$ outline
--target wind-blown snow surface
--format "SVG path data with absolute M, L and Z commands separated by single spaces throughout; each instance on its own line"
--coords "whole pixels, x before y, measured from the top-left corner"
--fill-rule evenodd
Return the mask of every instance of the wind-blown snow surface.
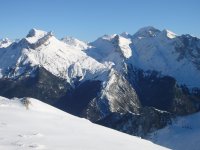
M 64 150 L 110 150 L 131 150 L 135 149 L 146 150 L 157 150 L 166 149 L 166 148 L 156 145 L 148 141 L 135 137 L 124 134 L 110 129 L 96 125 L 84 119 L 78 118 L 61 111 L 53 107 L 43 103 L 35 99 L 30 98 L 23 99 L 11 99 L 11 100 L 1 97 L 0 98 L 0 149 L 5 150 L 14 150 L 18 149 L 23 150 L 33 149 Z M 27 105 L 24 105 L 23 101 L 24 102 L 31 102 Z
M 184 117 L 180 117 L 173 121 L 171 125 L 168 126 L 163 129 L 157 131 L 151 134 L 150 138 L 149 139 L 154 142 L 158 144 L 172 149 L 179 150 L 199 150 L 200 148 L 200 137 L 199 139 L 200 133 L 200 113 L 198 113 Z

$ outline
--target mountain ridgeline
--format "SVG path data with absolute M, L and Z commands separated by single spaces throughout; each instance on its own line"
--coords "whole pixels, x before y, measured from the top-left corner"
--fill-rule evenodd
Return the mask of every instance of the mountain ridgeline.
M 60 40 L 55 37 L 51 32 L 46 32 L 34 29 L 30 30 L 26 38 L 12 42 L 6 38 L 0 42 L 0 95 L 8 98 L 17 97 L 30 97 L 38 99 L 42 101 L 74 115 L 86 118 L 96 123 L 127 133 L 144 137 L 155 130 L 162 128 L 171 123 L 172 118 L 182 115 L 187 115 L 200 111 L 200 39 L 187 35 L 178 35 L 168 30 L 161 31 L 152 27 L 146 27 L 141 29 L 133 35 L 126 33 L 102 36 L 95 41 L 90 43 L 83 42 L 71 37 L 67 37 Z

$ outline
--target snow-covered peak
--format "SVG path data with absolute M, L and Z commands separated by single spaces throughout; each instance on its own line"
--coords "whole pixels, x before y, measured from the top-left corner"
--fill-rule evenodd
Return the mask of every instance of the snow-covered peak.
M 182 36 L 178 36 L 174 33 L 168 30 L 159 31 L 155 30 L 156 32 L 156 36 L 150 36 L 147 38 L 138 38 L 138 36 L 132 38 L 133 61 L 132 64 L 138 68 L 145 70 L 152 70 L 160 72 L 164 75 L 168 75 L 174 77 L 178 82 L 178 84 L 184 84 L 190 87 L 200 87 L 200 81 L 199 77 L 200 73 L 199 69 L 198 50 L 198 45 L 200 42 L 196 39 Z M 142 33 L 146 33 L 152 30 L 152 28 L 141 29 Z
M 12 41 L 7 38 L 3 38 L 5 39 L 1 39 L 0 42 L 0 48 L 5 48 L 11 45 L 12 43 Z
M 105 35 L 97 39 L 97 40 L 101 40 L 101 39 L 110 41 L 115 37 L 116 37 L 117 34 L 114 34 L 110 35 Z
M 146 26 L 148 27 L 144 27 L 138 30 L 133 36 L 140 39 L 142 38 L 146 38 L 153 37 L 157 36 L 161 31 L 151 26 Z
M 48 32 L 40 30 L 35 29 L 31 29 L 26 37 L 26 39 L 29 43 L 33 44 L 37 42 L 39 41 L 37 40 L 41 40 L 40 39 L 49 37 L 53 36 L 52 32 Z
M 42 37 L 48 33 L 46 31 L 38 30 L 34 28 L 30 30 L 26 37 L 28 38 L 29 37 Z
M 88 44 L 75 38 L 71 37 L 67 37 L 69 36 L 62 38 L 61 41 L 63 41 L 65 43 L 78 49 L 82 49 L 80 50 L 87 49 L 89 47 Z
M 162 34 L 170 39 L 176 38 L 177 36 L 178 35 L 169 30 L 165 29 L 166 30 L 163 30 L 161 34 Z
M 131 44 L 131 40 L 116 34 L 112 34 L 114 35 L 105 35 L 100 38 L 99 38 L 91 44 L 93 46 L 98 49 L 97 52 L 98 53 L 103 57 L 108 57 L 114 53 L 116 53 L 116 52 L 120 54 L 125 58 L 129 58 L 132 54 L 131 48 L 128 46 Z
M 108 56 L 109 54 L 114 52 L 115 51 L 115 47 L 114 44 L 118 42 L 114 42 L 113 39 L 114 39 L 116 35 L 105 35 L 101 37 L 94 41 L 95 42 L 90 43 L 90 45 L 94 47 L 93 52 L 95 51 L 95 52 L 99 54 L 100 57 L 104 57 L 104 58 Z
M 132 39 L 128 39 L 116 34 L 112 35 L 106 35 L 102 37 L 91 43 L 89 44 L 93 47 L 85 51 L 90 56 L 94 58 L 100 62 L 106 64 L 112 64 L 113 69 L 114 68 L 121 73 L 127 70 L 126 69 L 125 61 L 131 57 L 132 55 L 132 51 L 129 45 L 132 43 L 131 40 Z
M 129 34 L 128 32 L 124 32 L 119 35 L 125 38 L 131 38 L 132 37 L 131 34 Z

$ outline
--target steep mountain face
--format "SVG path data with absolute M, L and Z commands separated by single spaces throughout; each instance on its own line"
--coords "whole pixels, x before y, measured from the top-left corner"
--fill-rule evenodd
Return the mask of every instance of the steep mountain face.
M 188 59 L 187 60 L 192 62 L 199 71 L 200 69 L 200 57 L 199 59 L 200 53 L 200 40 L 198 38 L 190 36 L 191 35 L 184 35 L 179 37 L 179 42 L 182 43 L 178 45 L 178 43 L 175 47 L 176 50 L 179 54 L 178 61 L 180 61 L 184 59 Z
M 146 27 L 141 29 L 133 35 L 126 33 L 102 36 L 95 41 L 90 43 L 83 42 L 71 37 L 67 37 L 60 40 L 56 39 L 51 32 L 46 32 L 34 29 L 30 30 L 27 36 L 19 41 L 0 49 L 0 95 L 7 97 L 33 97 L 59 108 L 72 114 L 86 118 L 94 122 L 128 133 L 145 137 L 148 133 L 164 127 L 169 123 L 171 119 L 177 115 L 185 115 L 200 111 L 200 59 L 200 39 L 187 35 L 179 36 L 168 30 L 161 31 L 152 27 Z
M 101 91 L 98 96 L 94 99 L 93 99 L 89 105 L 88 109 L 86 109 L 86 115 L 88 119 L 95 122 L 101 119 L 114 112 L 121 113 L 126 113 L 131 112 L 138 113 L 139 111 L 140 106 L 140 102 L 136 93 L 132 86 L 129 83 L 123 76 L 119 75 L 116 71 L 112 70 L 111 71 L 108 77 L 110 78 L 107 81 L 103 82 L 103 85 Z M 101 116 L 99 117 L 97 119 L 97 116 Z

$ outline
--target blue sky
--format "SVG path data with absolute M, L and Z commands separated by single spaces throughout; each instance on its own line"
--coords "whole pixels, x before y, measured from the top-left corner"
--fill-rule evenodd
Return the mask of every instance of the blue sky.
M 200 37 L 200 0 L 0 0 L 0 38 L 7 37 L 12 39 L 24 37 L 31 28 L 41 29 L 47 31 L 53 31 L 55 35 L 59 38 L 66 36 L 66 35 L 73 36 L 86 41 L 91 41 L 102 35 L 107 34 L 119 33 L 126 31 L 132 34 L 136 32 L 140 28 L 146 26 L 153 26 L 159 29 L 168 29 L 173 31 L 178 34 L 183 34 L 188 33 Z

